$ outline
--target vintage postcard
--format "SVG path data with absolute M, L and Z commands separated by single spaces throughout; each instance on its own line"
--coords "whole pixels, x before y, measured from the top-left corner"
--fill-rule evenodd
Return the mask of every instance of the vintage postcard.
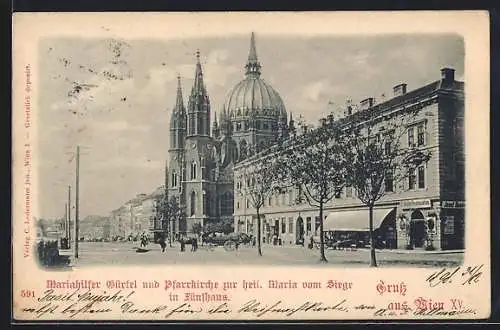
M 490 315 L 489 20 L 487 12 L 475 11 L 422 12 L 196 13 L 15 13 L 13 19 L 13 207 L 12 232 L 13 266 L 13 320 L 28 321 L 125 320 L 363 320 L 482 319 Z

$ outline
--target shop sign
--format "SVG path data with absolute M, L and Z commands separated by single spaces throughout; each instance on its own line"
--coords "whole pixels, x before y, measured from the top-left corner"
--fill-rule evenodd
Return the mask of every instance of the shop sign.
M 456 209 L 464 209 L 465 207 L 465 201 L 441 201 L 441 208 Z
M 454 216 L 445 216 L 444 219 L 444 226 L 443 233 L 446 234 L 454 234 Z
M 427 199 L 419 199 L 415 200 L 404 200 L 400 202 L 400 204 L 401 208 L 406 209 L 426 208 L 431 208 L 431 200 Z

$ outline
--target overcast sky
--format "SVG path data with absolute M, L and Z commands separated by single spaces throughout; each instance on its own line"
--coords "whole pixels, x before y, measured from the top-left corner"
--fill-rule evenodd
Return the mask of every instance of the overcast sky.
M 228 92 L 244 77 L 244 66 L 248 54 L 250 34 L 245 36 L 204 39 L 187 39 L 183 41 L 79 39 L 47 39 L 40 43 L 39 83 L 41 88 L 38 117 L 39 144 L 38 148 L 40 216 L 49 218 L 63 216 L 68 184 L 74 185 L 74 161 L 71 154 L 77 144 L 81 144 L 80 197 L 80 216 L 95 214 L 106 215 L 139 193 L 149 193 L 164 182 L 164 170 L 169 142 L 168 128 L 171 109 L 175 103 L 176 75 L 181 74 L 185 104 L 193 82 L 196 49 L 200 50 L 202 63 L 213 112 L 220 112 Z M 379 37 L 279 38 L 256 34 L 258 56 L 262 66 L 262 78 L 271 84 L 281 95 L 288 111 L 312 123 L 328 113 L 328 102 L 342 105 L 349 96 L 354 102 L 372 96 L 381 101 L 381 93 L 390 96 L 394 85 L 405 82 L 410 90 L 440 78 L 440 68 L 447 66 L 455 68 L 457 79 L 463 80 L 464 64 L 464 44 L 460 37 L 450 35 L 446 36 L 400 35 Z M 75 90 L 77 84 L 83 88 Z

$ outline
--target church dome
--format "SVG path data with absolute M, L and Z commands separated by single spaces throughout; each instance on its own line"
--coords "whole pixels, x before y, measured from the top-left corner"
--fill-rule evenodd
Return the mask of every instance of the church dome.
M 287 116 L 283 100 L 277 91 L 260 77 L 260 71 L 261 67 L 256 54 L 255 41 L 254 35 L 252 32 L 250 50 L 246 67 L 245 79 L 241 81 L 231 90 L 227 96 L 224 108 L 225 112 L 230 119 L 251 116 L 256 116 L 273 117 L 277 119 L 282 119 L 286 120 Z
M 226 99 L 225 108 L 230 118 L 234 118 L 253 115 L 260 116 L 268 116 L 278 118 L 287 118 L 286 111 L 283 101 L 280 96 L 273 87 L 258 77 L 246 77 L 233 88 Z

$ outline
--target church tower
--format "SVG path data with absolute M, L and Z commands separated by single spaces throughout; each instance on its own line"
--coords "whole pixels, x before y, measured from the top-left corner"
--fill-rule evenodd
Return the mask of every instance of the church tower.
M 186 136 L 186 111 L 184 106 L 180 76 L 176 77 L 178 78 L 176 101 L 175 105 L 172 111 L 170 123 L 170 150 L 179 150 L 184 148 L 184 144 Z
M 213 139 L 210 133 L 211 129 L 210 120 L 210 103 L 208 93 L 203 78 L 203 73 L 200 61 L 200 54 L 197 50 L 196 55 L 195 77 L 188 102 L 187 111 L 187 132 L 184 149 L 185 177 L 183 184 L 186 215 L 186 223 L 179 223 L 179 232 L 191 232 L 194 225 L 198 223 L 203 226 L 209 221 L 216 218 L 217 207 L 217 203 L 215 175 L 215 147 Z M 218 133 L 216 129 L 214 133 Z
M 182 182 L 184 177 L 185 167 L 184 155 L 187 123 L 186 110 L 184 104 L 180 76 L 178 78 L 176 100 L 171 116 L 170 123 L 170 146 L 168 151 L 169 157 L 168 167 L 166 167 L 166 191 L 169 197 L 177 197 L 181 203 L 182 201 Z
M 210 136 L 210 103 L 208 94 L 203 79 L 203 74 L 200 61 L 200 52 L 197 50 L 196 55 L 197 60 L 195 72 L 195 78 L 188 103 L 188 136 Z

